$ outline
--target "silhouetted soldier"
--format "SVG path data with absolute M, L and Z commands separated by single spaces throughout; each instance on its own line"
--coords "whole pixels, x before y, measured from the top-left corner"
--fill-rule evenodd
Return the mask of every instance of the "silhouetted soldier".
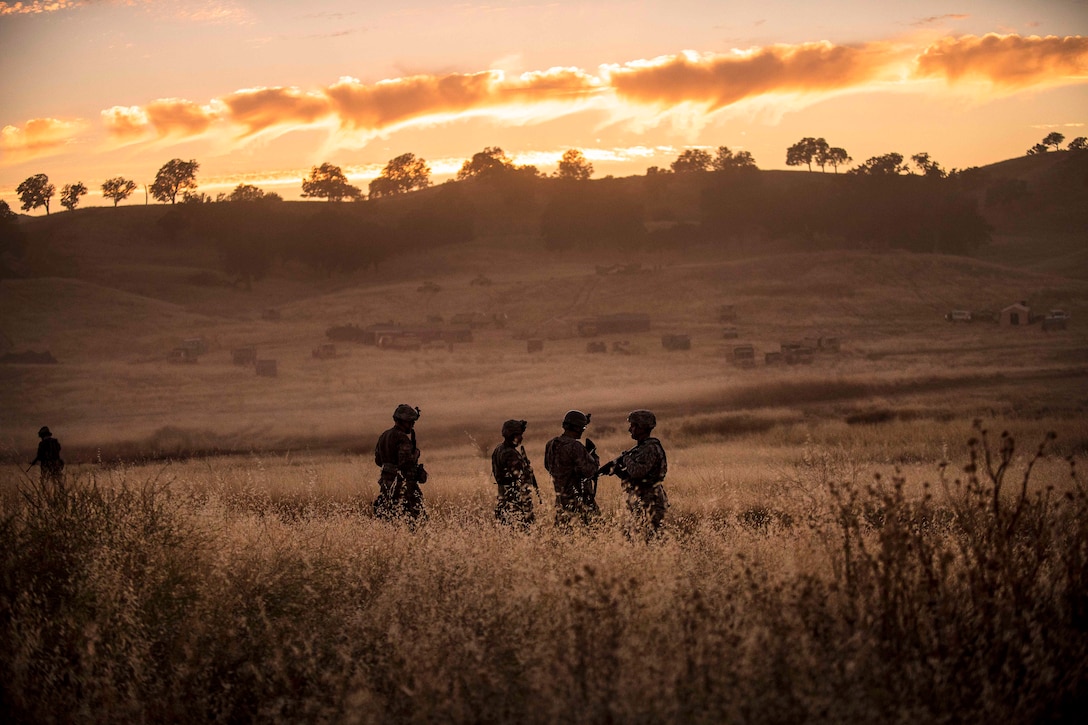
M 420 452 L 416 445 L 414 426 L 420 415 L 419 409 L 405 404 L 397 405 L 393 414 L 394 426 L 381 434 L 375 448 L 375 462 L 381 469 L 379 484 L 380 492 L 374 503 L 374 514 L 380 518 L 390 519 L 403 516 L 411 520 L 417 520 L 424 516 L 423 496 L 419 485 L 427 481 L 427 473 L 419 460 Z
M 600 475 L 616 475 L 620 479 L 632 521 L 633 529 L 641 532 L 648 539 L 659 534 L 669 503 L 662 483 L 667 475 L 667 458 L 661 442 L 650 434 L 656 425 L 656 417 L 651 411 L 640 409 L 631 412 L 628 417 L 630 436 L 637 444 L 600 468 Z
M 562 423 L 564 432 L 546 443 L 544 464 L 546 469 L 551 474 L 556 495 L 555 524 L 560 527 L 568 527 L 573 519 L 577 518 L 587 524 L 600 513 L 595 500 L 596 477 L 599 463 L 595 443 L 587 439 L 584 445 L 579 440 L 589 424 L 591 415 L 572 409 L 565 416 Z
M 507 420 L 502 427 L 503 441 L 493 451 L 491 458 L 493 475 L 498 488 L 495 516 L 501 523 L 527 530 L 535 519 L 533 507 L 532 489 L 536 489 L 538 497 L 539 490 L 535 475 L 522 443 L 527 424 L 526 420 Z
M 40 480 L 43 485 L 50 484 L 59 485 L 63 484 L 63 473 L 64 463 L 60 456 L 61 446 L 58 440 L 54 437 L 47 426 L 42 426 L 38 433 L 40 440 L 37 449 L 37 454 L 34 460 L 30 463 L 30 467 L 40 464 Z

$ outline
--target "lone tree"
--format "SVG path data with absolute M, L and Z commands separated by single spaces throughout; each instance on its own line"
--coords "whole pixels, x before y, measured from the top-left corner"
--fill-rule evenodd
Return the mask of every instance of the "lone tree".
M 226 201 L 260 201 L 283 200 L 279 194 L 266 194 L 259 188 L 251 184 L 238 184 L 230 195 L 226 197 Z
M 120 177 L 115 177 L 106 180 L 102 185 L 102 193 L 104 198 L 112 200 L 115 208 L 120 201 L 122 201 L 127 198 L 137 187 L 134 181 Z
M 1051 132 L 1042 140 L 1042 144 L 1048 147 L 1053 146 L 1055 151 L 1059 150 L 1060 146 L 1065 141 L 1065 136 L 1058 132 Z
M 676 173 L 706 172 L 711 168 L 714 159 L 709 152 L 703 149 L 685 149 L 670 166 L 671 170 Z
M 359 188 L 348 183 L 347 178 L 339 167 L 327 162 L 318 167 L 313 167 L 308 178 L 302 180 L 303 198 L 323 198 L 330 202 L 338 202 L 344 199 L 358 199 L 362 197 L 362 193 Z
M 156 178 L 150 189 L 151 195 L 157 200 L 164 202 L 168 200 L 172 204 L 176 203 L 177 194 L 183 190 L 196 189 L 197 185 L 195 179 L 199 164 L 195 160 L 185 161 L 175 158 L 163 165 L 157 173 Z
M 1088 138 L 1081 136 L 1083 137 L 1076 137 L 1069 142 L 1067 149 L 1071 151 L 1083 151 L 1088 149 Z
M 55 193 L 55 186 L 49 182 L 48 176 L 44 174 L 36 174 L 23 181 L 16 189 L 21 202 L 21 208 L 25 211 L 29 211 L 38 207 L 44 207 L 47 215 L 49 214 L 49 208 L 50 200 Z
M 370 182 L 369 187 L 370 198 L 376 198 L 405 193 L 413 190 L 428 188 L 431 184 L 430 175 L 431 169 L 424 159 L 416 157 L 413 153 L 405 153 L 389 161 L 378 177 Z
M 456 176 L 457 180 L 464 180 L 472 178 L 483 178 L 515 169 L 513 162 L 500 147 L 486 147 L 483 151 L 475 153 L 470 160 L 465 161 Z
M 838 166 L 844 166 L 854 161 L 848 154 L 845 149 L 838 147 L 829 147 L 823 158 L 818 160 L 822 168 L 826 165 L 831 165 L 837 174 Z
M 563 155 L 559 162 L 555 176 L 560 179 L 579 181 L 589 180 L 593 172 L 593 166 L 586 158 L 581 150 L 575 149 L 568 149 Z
M 813 160 L 823 168 L 821 161 L 825 159 L 829 148 L 828 143 L 822 138 L 806 137 L 787 149 L 786 165 L 791 166 L 806 165 L 811 172 Z
M 747 151 L 734 152 L 725 146 L 720 146 L 711 164 L 712 170 L 720 172 L 738 170 L 756 170 L 757 167 L 751 153 Z
M 80 201 L 80 197 L 87 194 L 87 188 L 81 181 L 74 184 L 66 185 L 62 188 L 61 201 L 62 206 L 72 212 L 78 205 Z

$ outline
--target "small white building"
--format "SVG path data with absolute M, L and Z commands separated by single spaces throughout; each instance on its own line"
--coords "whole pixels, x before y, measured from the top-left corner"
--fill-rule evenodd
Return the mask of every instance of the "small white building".
M 1000 322 L 1001 326 L 1025 326 L 1031 324 L 1031 309 L 1023 302 L 1019 302 L 1005 308 L 1001 311 Z

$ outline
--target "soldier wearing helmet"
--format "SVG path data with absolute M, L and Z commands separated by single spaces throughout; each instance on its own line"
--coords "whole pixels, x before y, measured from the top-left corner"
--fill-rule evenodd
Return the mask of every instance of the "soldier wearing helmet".
M 61 446 L 58 440 L 54 437 L 47 426 L 42 426 L 38 433 L 40 439 L 37 449 L 37 454 L 35 458 L 30 464 L 31 469 L 34 465 L 40 465 L 40 481 L 43 485 L 50 484 L 59 485 L 63 483 L 63 474 L 64 462 L 60 456 Z
M 597 471 L 599 461 L 595 445 L 588 437 L 584 445 L 579 441 L 590 422 L 590 415 L 577 410 L 571 410 L 563 417 L 563 433 L 546 443 L 544 464 L 546 469 L 551 474 L 556 495 L 556 505 L 555 522 L 558 527 L 568 527 L 575 518 L 587 524 L 600 513 L 595 500 Z
M 427 481 L 427 472 L 419 462 L 420 452 L 416 444 L 414 426 L 420 415 L 419 409 L 406 404 L 397 405 L 393 414 L 394 426 L 381 434 L 375 448 L 375 463 L 381 470 L 379 485 L 380 492 L 373 505 L 376 517 L 390 519 L 401 517 L 416 521 L 425 515 L 420 485 Z
M 648 540 L 660 532 L 668 505 L 668 499 L 662 484 L 667 473 L 667 458 L 661 442 L 650 434 L 656 426 L 656 417 L 650 410 L 641 409 L 630 412 L 628 419 L 630 436 L 637 444 L 600 468 L 600 475 L 616 475 L 621 482 L 632 521 L 632 528 L 639 530 Z
M 503 423 L 501 434 L 504 440 L 493 451 L 491 458 L 493 475 L 498 488 L 495 516 L 499 522 L 522 529 L 528 529 L 535 519 L 531 489 L 535 489 L 539 498 L 539 490 L 535 475 L 522 443 L 527 424 L 525 420 L 512 420 Z

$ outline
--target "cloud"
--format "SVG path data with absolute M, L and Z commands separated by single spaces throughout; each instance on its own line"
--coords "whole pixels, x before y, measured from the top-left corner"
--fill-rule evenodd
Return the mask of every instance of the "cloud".
M 30 2 L 0 2 L 0 16 L 50 13 L 82 6 L 86 4 L 85 0 L 35 0 Z
M 295 88 L 276 87 L 239 90 L 220 99 L 232 121 L 247 128 L 246 135 L 254 134 L 276 126 L 293 126 L 310 124 L 330 114 L 332 109 L 328 97 L 321 93 L 308 93 Z
M 505 125 L 538 123 L 590 109 L 602 112 L 600 123 L 657 123 L 667 117 L 680 126 L 704 124 L 723 109 L 773 114 L 829 95 L 877 87 L 904 90 L 931 88 L 930 79 L 947 79 L 951 84 L 978 77 L 1006 90 L 1088 80 L 1088 40 L 1078 36 L 1046 38 L 990 35 L 949 38 L 930 43 L 904 40 L 845 46 L 826 42 L 771 46 L 718 54 L 685 53 L 600 67 L 596 74 L 569 66 L 518 74 L 494 70 L 471 73 L 418 74 L 369 84 L 347 76 L 328 86 L 310 90 L 293 87 L 266 87 L 237 90 L 203 105 L 182 99 L 160 99 L 142 106 L 116 106 L 101 112 L 102 123 L 111 138 L 125 142 L 198 136 L 220 128 L 241 127 L 243 138 L 323 124 L 337 130 L 326 142 L 332 145 L 357 144 L 404 126 L 443 123 L 462 118 L 485 116 Z
M 110 136 L 123 140 L 132 140 L 140 137 L 151 131 L 150 119 L 147 114 L 142 108 L 134 106 L 127 107 L 115 106 L 101 112 L 102 122 Z
M 356 129 L 378 129 L 418 117 L 462 112 L 478 107 L 488 101 L 492 85 L 501 79 L 501 74 L 492 70 L 473 74 L 451 74 L 443 76 L 420 76 L 384 81 L 368 86 L 352 78 L 343 78 L 325 91 L 344 125 Z
M 168 16 L 181 21 L 214 24 L 232 23 L 239 24 L 252 22 L 248 10 L 237 2 L 229 0 L 32 0 L 27 2 L 0 2 L 0 17 L 11 15 L 32 15 L 59 12 L 95 5 L 138 5 L 149 6 Z
M 343 126 L 358 130 L 380 130 L 397 124 L 434 117 L 497 110 L 503 107 L 549 102 L 578 100 L 598 91 L 601 81 L 580 70 L 569 68 L 556 68 L 546 71 L 522 74 L 510 80 L 500 71 L 486 71 L 472 74 L 420 75 L 366 85 L 353 78 L 343 78 L 325 91 Z
M 204 106 L 182 99 L 159 99 L 148 104 L 144 109 L 149 121 L 160 137 L 171 136 L 194 136 L 204 133 L 220 115 L 213 106 Z
M 0 150 L 13 157 L 30 158 L 46 155 L 57 152 L 75 142 L 77 135 L 86 127 L 82 120 L 68 121 L 51 118 L 41 118 L 27 121 L 22 128 L 9 125 L 0 130 Z
M 891 66 L 901 57 L 902 49 L 890 43 L 875 43 L 858 46 L 841 46 L 821 42 L 789 46 L 779 45 L 728 54 L 700 55 L 692 52 L 606 68 L 611 86 L 621 97 L 633 102 L 662 105 L 692 103 L 716 110 L 748 98 L 773 93 L 792 93 L 841 90 L 888 77 Z
M 952 83 L 970 80 L 981 80 L 1008 88 L 1015 89 L 1088 79 L 1088 39 L 1080 36 L 1048 37 L 989 34 L 981 37 L 971 36 L 941 39 L 924 50 L 917 59 L 916 76 L 923 78 L 943 78 Z
M 921 27 L 938 24 L 944 21 L 953 20 L 951 21 L 965 20 L 969 18 L 969 16 L 965 14 L 942 14 L 923 18 L 913 23 L 914 26 Z

